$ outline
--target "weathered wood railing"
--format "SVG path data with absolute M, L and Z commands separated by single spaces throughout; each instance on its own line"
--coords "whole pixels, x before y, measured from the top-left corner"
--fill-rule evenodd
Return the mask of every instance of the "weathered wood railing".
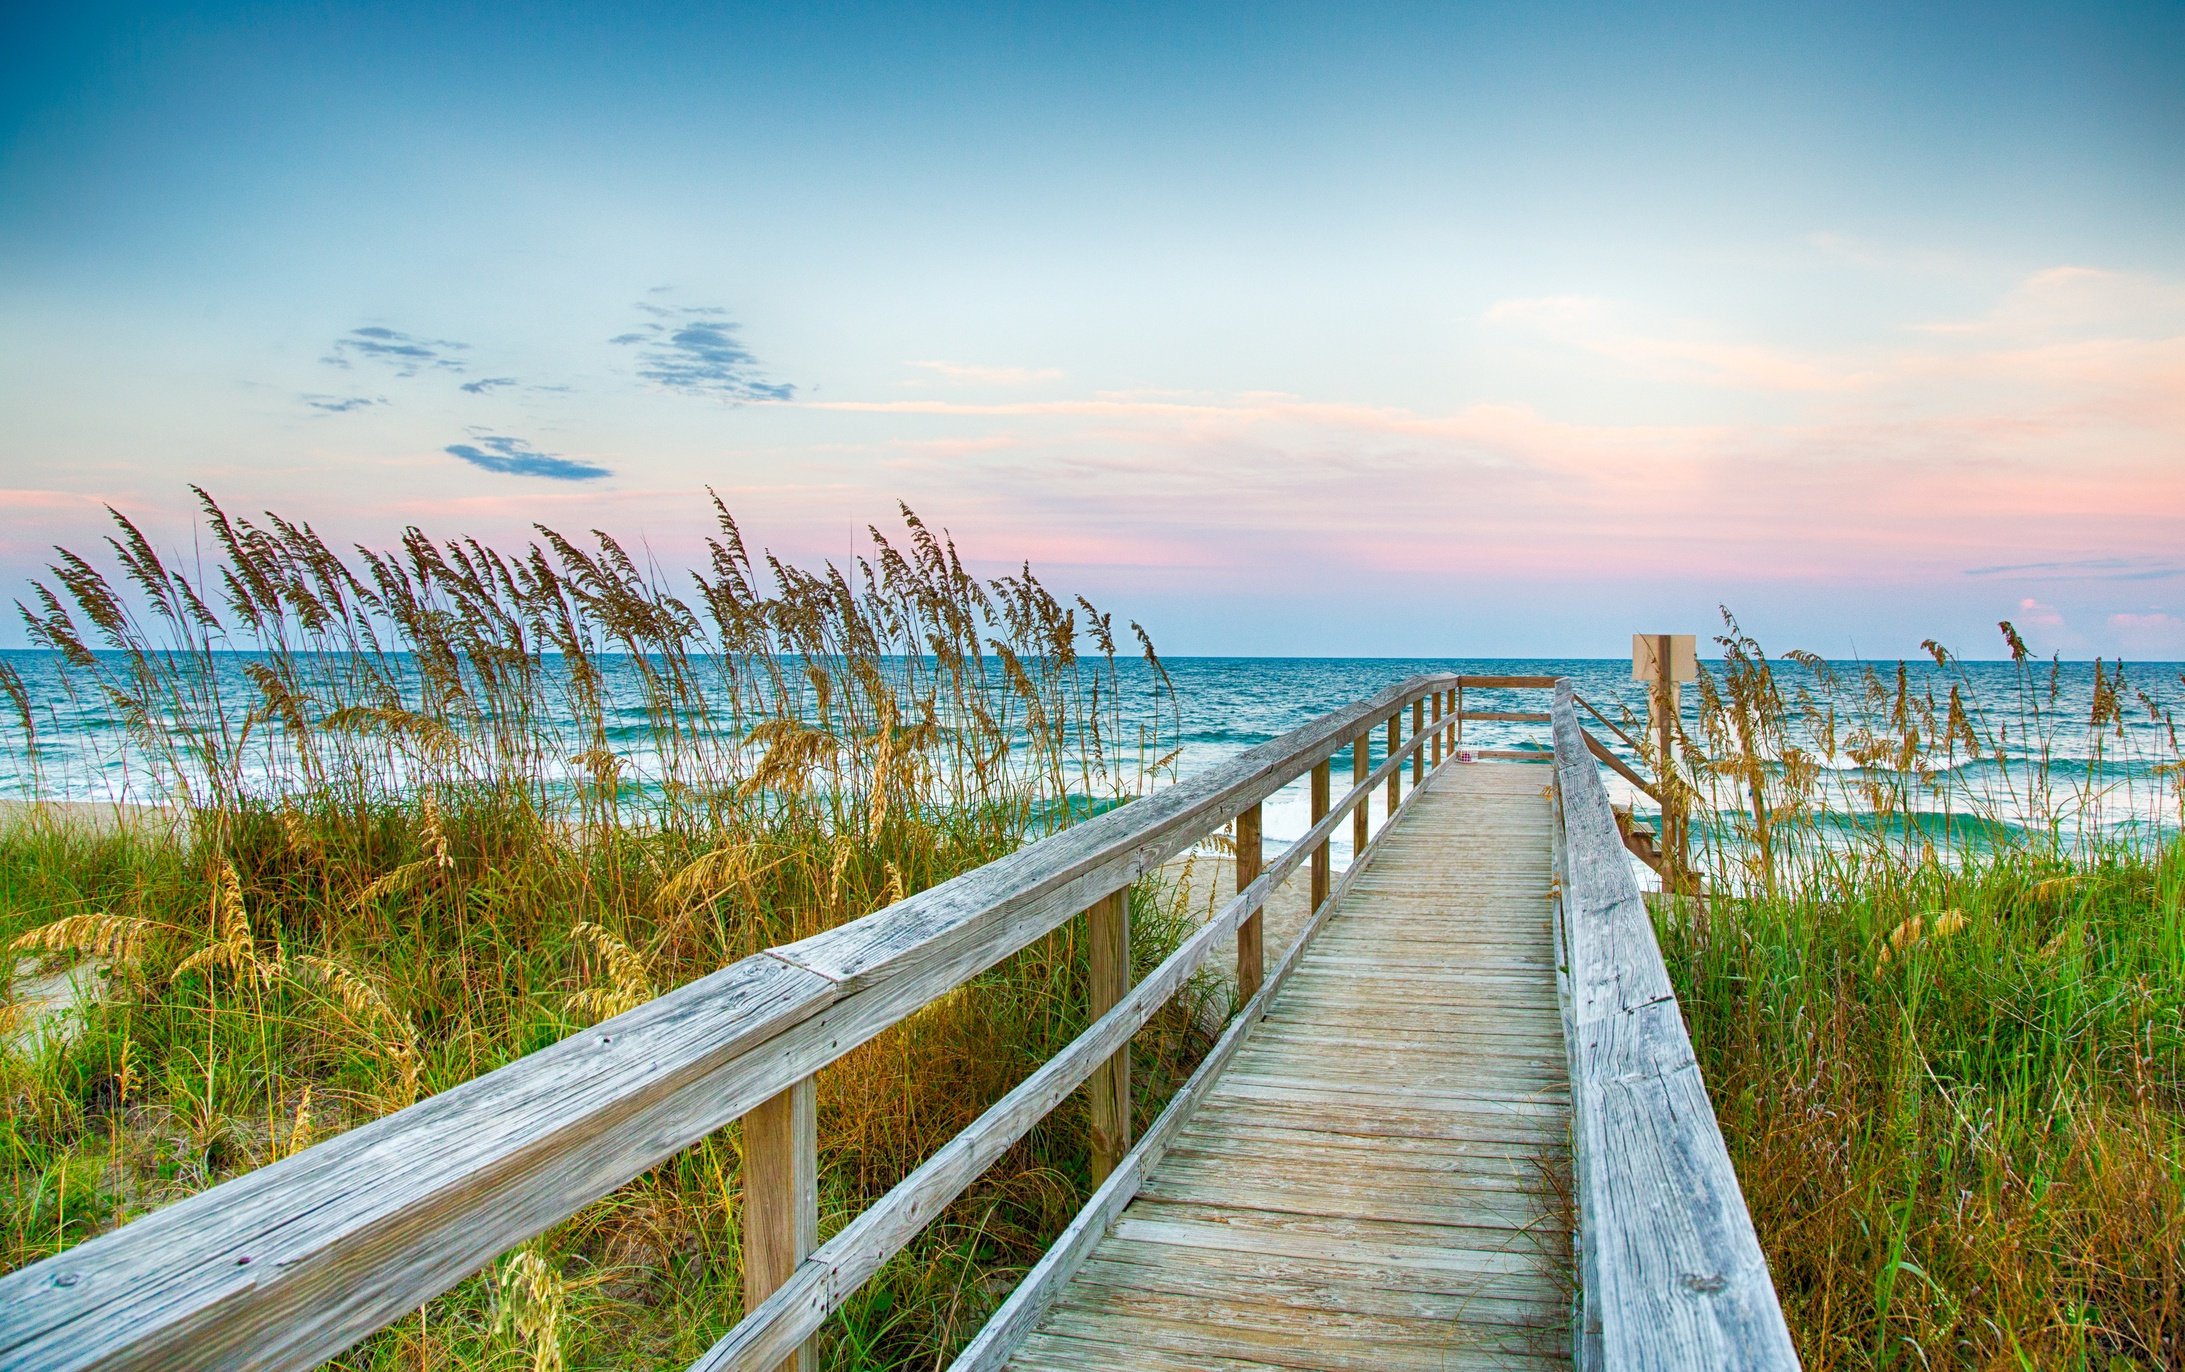
M 1130 1038 L 1225 940 L 1235 937 L 1241 1027 L 1280 985 L 1262 969 L 1260 910 L 1276 885 L 1309 863 L 1311 907 L 1324 915 L 1332 891 L 1328 840 L 1348 813 L 1361 850 L 1369 841 L 1365 803 L 1379 785 L 1397 810 L 1407 758 L 1414 785 L 1455 751 L 1463 687 L 1547 686 L 1547 679 L 1426 676 L 1402 682 L 1213 768 L 852 923 L 744 960 L 448 1091 L 0 1278 L 0 1364 L 9 1368 L 313 1366 L 416 1308 L 497 1257 L 739 1117 L 744 1118 L 746 1318 L 699 1362 L 704 1368 L 765 1367 L 793 1356 L 824 1318 L 1047 1111 L 1089 1080 L 1101 1195 L 1112 1196 L 1132 1167 L 1127 1049 Z M 1095 1021 L 1079 1038 L 824 1245 L 817 1246 L 813 1074 L 920 1008 L 1083 911 L 1091 924 Z M 1126 892 L 1133 881 L 1235 821 L 1241 891 L 1139 985 L 1129 986 Z M 1280 787 L 1310 772 L 1313 829 L 1269 863 L 1260 862 L 1259 805 Z M 1329 755 L 1351 744 L 1352 789 L 1331 805 Z M 1368 773 L 1366 740 L 1385 726 L 1386 758 Z
M 1798 1363 L 1762 1253 L 1698 1068 L 1666 968 L 1595 763 L 1598 746 L 1578 724 L 1568 681 L 1557 685 L 1552 715 L 1557 781 L 1558 940 L 1562 951 L 1566 1042 L 1570 1064 L 1580 1277 L 1575 1352 L 1580 1372 L 1592 1369 L 1795 1369 Z

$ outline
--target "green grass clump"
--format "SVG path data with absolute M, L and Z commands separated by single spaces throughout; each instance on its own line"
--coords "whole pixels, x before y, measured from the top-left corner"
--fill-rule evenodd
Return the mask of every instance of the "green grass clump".
M 2160 702 L 2139 696 L 2166 751 L 2107 774 L 2049 759 L 2123 750 L 2124 674 L 2101 674 L 2090 719 L 2061 717 L 2055 672 L 2031 665 L 2006 624 L 2020 663 L 2018 700 L 1982 702 L 1938 649 L 1946 685 L 1921 689 L 1886 671 L 1843 683 L 1816 664 L 1786 680 L 1733 625 L 1723 675 L 1704 684 L 1698 745 L 1686 760 L 1710 834 L 1703 861 L 1710 897 L 1659 906 L 1657 926 L 1700 1061 L 1804 1364 L 1811 1369 L 1912 1367 L 2079 1368 L 2174 1367 L 2185 1355 L 2185 842 L 2073 823 L 2063 806 L 2129 789 L 2175 784 L 2175 738 Z M 1950 789 L 1951 765 L 1994 756 L 2006 731 L 2016 743 L 2016 796 L 2048 798 L 2009 813 Z M 2077 729 L 2093 731 L 2094 747 L 2056 747 Z M 1830 781 L 1816 761 L 1857 761 Z
M 68 691 L 125 724 L 131 774 L 164 808 L 141 823 L 101 826 L 38 813 L 0 829 L 0 932 L 15 981 L 69 967 L 100 970 L 106 986 L 70 1040 L 0 1055 L 0 1268 L 13 1268 L 510 1061 L 755 951 L 832 927 L 997 857 L 1087 807 L 1123 801 L 1159 769 L 1157 739 L 1119 738 L 1114 640 L 1106 616 L 1054 600 L 1030 573 L 982 583 L 907 511 L 908 538 L 846 574 L 751 561 L 724 510 L 706 571 L 678 596 L 603 534 L 589 550 L 551 533 L 519 555 L 413 533 L 393 552 L 338 555 L 302 524 L 232 520 L 207 499 L 208 537 L 223 557 L 205 586 L 165 563 L 125 520 L 111 546 L 133 591 L 120 595 L 89 560 L 65 553 L 24 613 L 66 667 Z M 651 1367 L 686 1363 L 741 1317 L 739 1131 L 732 1125 L 540 1237 L 344 1357 L 352 1367 Z M 1003 962 L 819 1074 L 823 1231 L 845 1223 L 1087 1024 L 1087 957 L 1074 922 Z M 1082 1202 L 1090 1181 L 1083 1110 L 1053 1114 L 848 1305 L 821 1337 L 831 1366 L 928 1364 L 969 1336 Z M 1153 1110 L 1199 1049 L 1181 1005 L 1139 1036 L 1140 1110 Z M 1185 913 L 1135 891 L 1135 959 L 1146 971 L 1181 937 Z M 57 726 L 11 681 L 32 744 Z

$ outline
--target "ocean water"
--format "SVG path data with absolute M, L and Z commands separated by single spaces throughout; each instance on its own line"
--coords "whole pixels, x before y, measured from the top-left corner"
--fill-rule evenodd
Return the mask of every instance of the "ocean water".
M 1925 659 L 1901 664 L 1908 688 L 1946 700 L 1953 682 L 1984 716 L 1986 737 L 2004 736 L 2002 756 L 1965 757 L 1938 775 L 1918 807 L 2032 825 L 2062 814 L 2065 826 L 2168 833 L 2180 827 L 2178 775 L 2163 769 L 2180 756 L 2167 722 L 2148 709 L 2139 692 L 2159 710 L 2185 716 L 2185 668 L 2178 664 L 2135 664 L 2127 671 L 2122 724 L 2089 729 L 2095 699 L 2096 663 L 1953 662 L 1946 670 Z M 1647 687 L 1632 678 L 1630 659 L 1302 659 L 1188 658 L 1167 661 L 1184 721 L 1178 774 L 1188 775 L 1408 676 L 1427 672 L 1568 677 L 1577 692 L 1615 720 L 1644 721 Z M 1837 701 L 1856 705 L 1867 697 L 1867 679 L 1893 699 L 1900 663 L 1831 662 Z M 1269 801 L 1264 821 L 1268 839 L 1294 837 L 1310 827 L 1309 793 L 1301 780 Z M 1466 724 L 1466 746 L 1498 749 L 1546 746 L 1543 725 L 1482 721 Z M 1467 710 L 1526 711 L 1546 709 L 1547 691 L 1514 689 L 1467 691 Z M 1857 763 L 1841 755 L 1824 761 L 1825 789 L 1846 809 L 1861 809 Z M 1657 808 L 1611 771 L 1603 774 L 1611 799 L 1647 817 Z M 2037 755 L 2045 755 L 2058 796 L 2029 795 L 2026 780 Z M 1784 689 L 1822 686 L 1811 671 L 1795 662 L 1773 664 Z M 1699 729 L 1699 693 L 1686 685 L 1681 708 L 1687 730 Z M 1639 762 L 1620 740 L 1582 715 L 1592 732 L 1627 762 Z M 2044 731 L 2033 725 L 2028 704 L 2037 704 L 2050 722 Z M 1348 757 L 1336 763 L 1336 793 L 1343 793 Z M 1719 680 L 1721 663 L 1702 663 Z
M 1910 689 L 1945 697 L 1954 683 L 1978 704 L 1989 737 L 2005 737 L 2003 756 L 1967 757 L 1937 776 L 1923 806 L 1978 811 L 2018 822 L 2038 822 L 2057 805 L 2024 793 L 2028 764 L 2040 753 L 2069 789 L 2071 824 L 2175 829 L 2179 817 L 2175 777 L 2161 769 L 2178 755 L 2162 711 L 2185 713 L 2185 671 L 2177 664 L 2135 664 L 2129 671 L 2121 725 L 2091 730 L 2097 667 L 2091 663 L 1955 662 L 1946 670 L 1924 660 L 1902 666 Z M 1165 690 L 1142 660 L 1118 661 L 1112 695 L 1125 741 L 1147 735 L 1174 752 L 1172 776 L 1188 776 L 1395 682 L 1420 673 L 1563 676 L 1611 717 L 1644 715 L 1645 686 L 1631 678 L 1629 659 L 1269 658 L 1167 658 Z M 157 803 L 163 800 L 159 772 L 134 750 L 120 710 L 110 700 L 73 690 L 51 654 L 17 650 L 0 654 L 22 679 L 39 734 L 35 759 L 12 709 L 0 701 L 0 798 Z M 650 733 L 633 667 L 606 659 L 609 744 L 627 755 L 634 777 L 645 777 Z M 1833 698 L 1841 709 L 1883 709 L 1896 692 L 1898 663 L 1831 663 L 1838 682 Z M 1306 784 L 1301 778 L 1269 801 L 1264 820 L 1269 840 L 1293 838 L 1309 827 Z M 1466 726 L 1466 744 L 1486 748 L 1543 747 L 1545 726 L 1477 721 Z M 1467 707 L 1487 710 L 1544 710 L 1545 691 L 1479 690 L 1467 692 Z M 220 693 L 238 724 L 242 703 L 257 699 L 239 654 L 223 667 Z M 1859 765 L 1841 754 L 1821 761 L 1854 808 Z M 1777 663 L 1785 689 L 1818 684 L 1806 667 Z M 1611 773 L 1611 794 L 1645 812 L 1649 804 Z M 1687 729 L 1698 729 L 1698 693 L 1687 687 L 1683 706 Z M 2032 726 L 2025 709 L 2030 692 L 2050 721 L 2045 732 Z M 1335 764 L 1338 795 L 1348 775 L 1348 750 Z M 1594 731 L 1629 760 L 1628 750 L 1598 726 Z M 1871 669 L 1879 696 L 1869 700 L 1862 680 Z

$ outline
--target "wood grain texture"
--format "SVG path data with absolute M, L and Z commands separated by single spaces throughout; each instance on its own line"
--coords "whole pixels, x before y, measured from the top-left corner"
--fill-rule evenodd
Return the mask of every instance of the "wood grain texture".
M 1352 808 L 1352 851 L 1354 864 L 1367 847 L 1371 829 L 1370 800 L 1364 800 Z M 1370 735 L 1362 733 L 1353 741 L 1351 778 L 1354 789 L 1363 782 L 1370 769 Z
M 1568 1221 L 1558 1199 L 1570 1108 L 1549 912 L 1551 822 L 1544 772 L 1528 767 L 1453 764 L 1436 769 L 1348 874 L 1315 932 L 1271 978 L 1263 1015 L 1232 1026 L 1229 1054 L 1158 1151 L 1142 1160 L 1135 1193 L 1089 1241 L 1036 1320 L 1017 1316 L 1009 1339 L 985 1330 L 958 1368 L 1021 1367 L 1551 1367 L 1569 1362 Z M 1414 744 L 1429 745 L 1438 731 L 1413 733 Z
M 1330 849 L 1324 838 L 1313 850 L 1310 861 L 1309 907 L 1316 912 L 1328 898 L 1331 888 L 1332 870 Z M 1310 819 L 1315 826 L 1330 815 L 1331 765 L 1324 758 L 1312 768 L 1309 786 Z M 1423 750 L 1414 747 L 1411 761 L 1416 766 Z
M 1426 731 L 1425 699 L 1415 699 L 1411 705 L 1411 731 L 1414 736 L 1422 735 Z M 1412 780 L 1414 787 L 1423 781 L 1427 759 L 1425 750 L 1415 751 L 1412 757 Z
M 1119 890 L 1088 910 L 1090 1015 L 1096 1020 L 1120 1003 L 1131 985 L 1129 892 Z M 1132 1118 L 1130 1055 L 1127 1043 L 1098 1067 L 1088 1081 L 1092 1170 L 1095 1183 L 1105 1178 L 1130 1147 Z M 1244 923 L 1252 926 L 1256 936 L 1259 911 L 1255 911 Z
M 1596 738 L 1581 728 L 1581 736 L 1588 751 L 1595 757 L 1609 766 L 1634 787 L 1660 804 L 1662 800 L 1662 792 L 1637 771 L 1624 762 Z
M 1796 1368 L 1798 1363 L 1761 1250 L 1695 1061 L 1690 1042 L 1594 760 L 1564 684 L 1556 691 L 1554 728 L 1562 821 L 1563 933 L 1567 945 L 1574 1153 L 1582 1237 L 1583 1311 L 1578 1344 L 1580 1361 L 1603 1368 Z
M 1503 675 L 1461 674 L 1454 678 L 1455 685 L 1460 689 L 1467 687 L 1475 689 L 1528 689 L 1551 690 L 1557 685 L 1559 678 L 1542 675 Z
M 1632 750 L 1634 754 L 1643 754 L 1645 750 L 1626 730 L 1583 696 L 1573 692 L 1573 700 L 1576 705 L 1589 713 L 1603 726 L 1612 732 Z
M 746 1308 L 753 1308 L 786 1283 L 817 1242 L 817 1110 L 816 1079 L 807 1077 L 753 1109 L 744 1119 L 743 1270 Z M 791 1372 L 815 1372 L 816 1364 L 808 1341 L 773 1365 Z
M 1264 968 L 1264 914 L 1256 910 L 1238 926 L 1236 950 L 1237 1001 L 1241 1004 L 1256 994 L 1262 983 Z M 1261 875 L 1263 857 L 1262 808 L 1256 804 L 1237 815 L 1234 832 L 1236 891 L 1243 892 Z
M 1385 726 L 1386 736 L 1386 756 L 1396 757 L 1400 739 L 1401 710 L 1390 713 Z M 1392 815 L 1401 801 L 1401 771 L 1391 771 L 1386 782 L 1387 791 L 1386 802 L 1388 812 Z

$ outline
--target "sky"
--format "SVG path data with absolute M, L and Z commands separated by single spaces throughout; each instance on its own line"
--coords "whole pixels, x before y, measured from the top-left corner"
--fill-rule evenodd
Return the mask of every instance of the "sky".
M 1167 653 L 1616 656 L 1633 630 L 1713 632 L 1724 604 L 1770 647 L 1894 657 L 1935 636 L 1969 656 L 1996 656 L 2006 617 L 2042 652 L 2185 660 L 2185 5 L 2152 5 L 703 6 L 8 6 L 0 17 L 0 595 L 20 597 L 55 545 L 96 546 L 110 504 L 176 550 L 194 546 L 190 482 L 239 511 L 276 510 L 342 540 L 385 546 L 406 526 L 520 543 L 534 524 L 612 531 L 671 567 L 694 560 L 716 490 L 753 540 L 803 563 L 851 557 L 906 501 L 993 573 L 1020 563 L 1145 625 Z

